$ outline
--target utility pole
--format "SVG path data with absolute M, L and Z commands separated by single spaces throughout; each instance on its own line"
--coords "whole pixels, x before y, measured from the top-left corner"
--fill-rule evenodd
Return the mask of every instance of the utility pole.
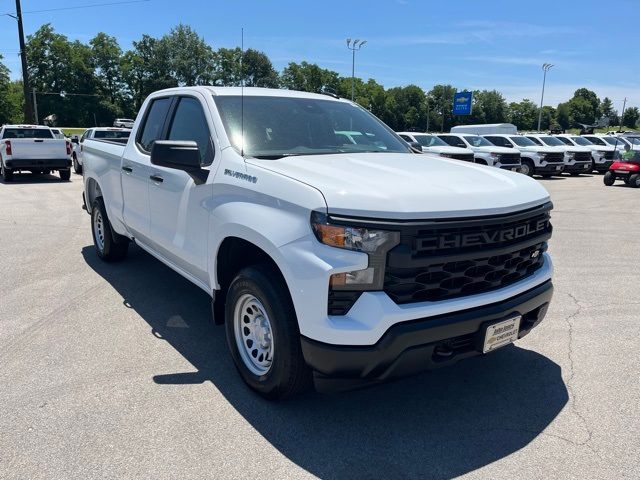
M 33 88 L 32 93 L 33 106 L 35 122 L 33 123 L 38 124 L 39 121 L 38 116 L 37 100 L 36 95 L 36 90 L 37 89 Z
M 619 131 L 622 132 L 623 130 L 623 120 L 626 104 L 627 99 L 625 96 L 623 103 L 622 113 L 620 117 L 620 126 Z
M 541 121 L 543 104 L 544 94 L 546 79 L 546 75 L 549 70 L 553 67 L 553 65 L 548 63 L 544 63 L 542 67 L 543 71 L 544 71 L 543 82 L 541 99 L 540 106 L 539 114 L 537 131 L 540 132 L 541 126 Z
M 358 50 L 368 42 L 366 40 L 362 40 L 357 39 L 352 42 L 351 38 L 347 38 L 347 46 L 352 52 L 352 71 L 351 100 L 354 101 L 355 91 L 355 54 L 356 50 Z
M 16 16 L 10 15 L 17 20 L 18 28 L 20 51 L 22 71 L 23 83 L 24 107 L 24 111 L 25 121 L 28 123 L 33 123 L 33 111 L 30 96 L 31 91 L 29 82 L 27 65 L 26 48 L 24 37 L 22 14 L 20 0 L 16 0 Z

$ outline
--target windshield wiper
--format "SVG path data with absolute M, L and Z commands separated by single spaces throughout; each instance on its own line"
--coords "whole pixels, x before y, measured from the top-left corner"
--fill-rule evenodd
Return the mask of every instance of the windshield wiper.
M 271 160 L 275 160 L 286 157 L 297 156 L 303 155 L 304 154 L 296 153 L 282 153 L 278 154 L 273 154 L 257 155 L 253 155 L 249 156 L 252 158 L 259 159 Z

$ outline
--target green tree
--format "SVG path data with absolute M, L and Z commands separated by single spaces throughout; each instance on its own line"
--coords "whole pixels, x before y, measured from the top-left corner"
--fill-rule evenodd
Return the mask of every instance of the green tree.
M 212 48 L 189 26 L 181 24 L 171 30 L 169 34 L 162 37 L 156 46 L 156 54 L 165 55 L 169 69 L 168 75 L 177 81 L 178 85 L 204 85 L 212 83 L 215 57 Z
M 295 90 L 320 93 L 325 88 L 331 89 L 337 92 L 340 86 L 340 78 L 337 72 L 322 68 L 315 64 L 311 64 L 304 61 L 299 64 L 292 62 L 283 70 L 281 77 L 281 83 L 283 87 L 291 90 Z
M 542 108 L 541 125 L 541 130 L 549 130 L 553 124 L 557 124 L 557 112 L 555 108 L 550 106 L 545 106 Z
M 453 100 L 456 89 L 450 85 L 436 85 L 426 94 L 429 101 L 430 130 L 435 131 L 447 131 L 456 124 L 456 119 L 452 116 Z
M 279 85 L 279 77 L 267 55 L 262 52 L 252 49 L 247 49 L 243 55 L 240 48 L 229 49 L 225 48 L 221 48 L 214 53 L 214 65 L 213 84 L 223 86 L 240 86 L 244 79 L 244 85 L 250 87 L 256 87 L 277 88 Z M 242 56 L 242 72 L 241 74 L 240 62 Z
M 570 107 L 568 102 L 558 104 L 556 111 L 556 121 L 563 129 L 567 129 L 572 127 Z
M 2 55 L 0 55 L 0 125 L 7 123 L 21 123 L 23 120 L 23 103 L 22 82 L 11 82 L 9 69 L 2 63 Z
M 524 99 L 520 102 L 513 102 L 509 104 L 509 122 L 516 125 L 519 130 L 533 130 L 537 128 L 537 122 L 539 110 L 535 103 L 528 99 Z
M 591 106 L 593 114 L 593 119 L 599 118 L 601 114 L 600 101 L 596 93 L 592 91 L 585 88 L 580 88 L 574 92 L 574 95 L 572 100 L 580 98 L 586 100 Z
M 91 50 L 91 59 L 100 88 L 100 89 L 113 105 L 117 102 L 122 91 L 122 82 L 121 61 L 122 51 L 115 37 L 110 36 L 100 31 L 89 43 Z
M 473 102 L 472 115 L 465 117 L 460 117 L 457 122 L 464 123 L 504 123 L 507 119 L 507 115 L 508 105 L 503 95 L 496 90 L 484 90 L 482 91 L 474 91 L 473 98 Z
M 635 128 L 640 120 L 640 110 L 636 107 L 630 107 L 625 110 L 623 117 L 623 126 L 631 128 Z

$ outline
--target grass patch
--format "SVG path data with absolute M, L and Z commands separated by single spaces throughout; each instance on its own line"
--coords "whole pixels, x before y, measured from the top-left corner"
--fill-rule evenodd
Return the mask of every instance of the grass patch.
M 81 135 L 85 132 L 86 128 L 67 128 L 61 127 L 61 128 L 65 135 L 69 136 L 74 135 Z

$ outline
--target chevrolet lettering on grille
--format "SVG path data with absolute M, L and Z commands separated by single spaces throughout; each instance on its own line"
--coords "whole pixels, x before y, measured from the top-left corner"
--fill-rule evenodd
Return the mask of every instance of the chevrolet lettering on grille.
M 417 246 L 420 251 L 424 251 L 489 245 L 507 242 L 531 236 L 539 232 L 545 231 L 549 225 L 549 218 L 543 218 L 533 222 L 507 228 L 478 232 L 464 233 L 460 234 L 454 233 L 449 233 L 435 236 L 431 236 L 417 239 Z

